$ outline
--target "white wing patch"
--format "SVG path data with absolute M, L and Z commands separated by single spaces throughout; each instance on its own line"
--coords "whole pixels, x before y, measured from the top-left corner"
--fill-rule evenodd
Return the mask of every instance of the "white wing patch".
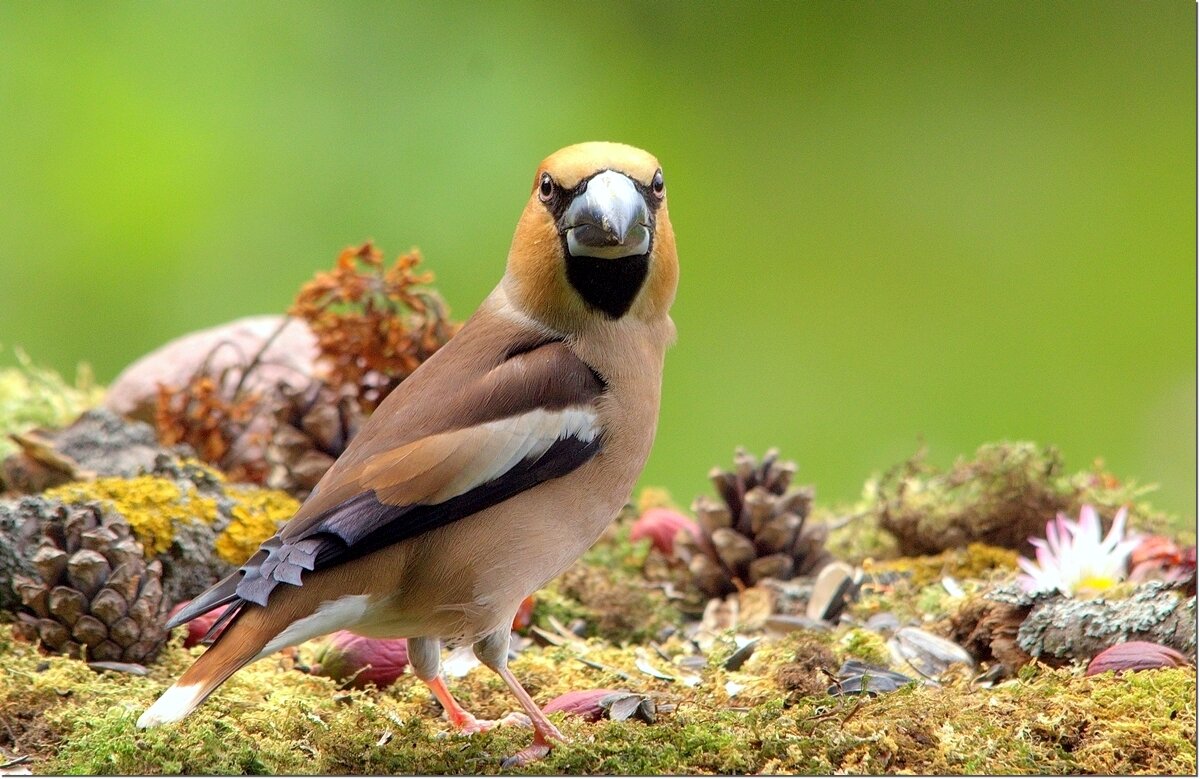
M 591 443 L 600 433 L 597 415 L 593 408 L 569 407 L 558 411 L 539 409 L 515 416 L 484 423 L 475 429 L 486 431 L 484 443 L 468 465 L 429 498 L 429 503 L 438 503 L 462 494 L 505 474 L 521 461 L 540 457 L 559 440 L 573 437 L 585 443 Z

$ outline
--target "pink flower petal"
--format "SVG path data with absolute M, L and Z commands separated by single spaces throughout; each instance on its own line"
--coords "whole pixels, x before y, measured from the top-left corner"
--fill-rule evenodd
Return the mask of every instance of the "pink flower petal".
M 699 527 L 693 520 L 677 511 L 665 508 L 652 508 L 643 513 L 631 528 L 630 537 L 632 541 L 649 539 L 653 547 L 665 555 L 674 556 L 674 539 L 681 530 L 688 532 L 695 538 L 699 536 Z

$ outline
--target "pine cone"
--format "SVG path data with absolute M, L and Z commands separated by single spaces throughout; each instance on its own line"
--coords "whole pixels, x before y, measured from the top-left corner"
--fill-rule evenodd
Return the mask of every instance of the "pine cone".
M 347 394 L 340 395 L 328 385 L 315 380 L 308 388 L 298 391 L 288 391 L 281 387 L 282 402 L 275 412 L 276 425 L 266 452 L 266 460 L 270 468 L 266 482 L 271 488 L 284 490 L 302 499 L 306 497 L 356 434 L 366 417 L 357 399 Z
M 814 573 L 832 559 L 824 547 L 827 531 L 825 525 L 805 522 L 811 509 L 814 495 L 812 487 L 788 488 L 797 466 L 791 462 L 778 462 L 778 450 L 768 450 L 761 464 L 740 447 L 735 452 L 735 469 L 727 472 L 715 467 L 709 474 L 719 496 L 718 501 L 703 495 L 696 499 L 692 507 L 701 530 L 698 539 L 682 533 L 675 541 L 680 556 L 687 562 L 695 585 L 709 597 L 721 597 L 769 577 L 781 580 Z
M 16 630 L 27 640 L 36 640 L 47 650 L 80 658 L 85 647 L 88 661 L 118 661 L 142 663 L 152 661 L 168 638 L 163 626 L 166 608 L 161 581 L 162 567 L 160 561 L 145 563 L 143 548 L 122 518 L 104 514 L 90 505 L 60 508 L 54 515 L 41 521 L 30 558 L 35 574 L 13 576 L 13 586 L 21 600 Z

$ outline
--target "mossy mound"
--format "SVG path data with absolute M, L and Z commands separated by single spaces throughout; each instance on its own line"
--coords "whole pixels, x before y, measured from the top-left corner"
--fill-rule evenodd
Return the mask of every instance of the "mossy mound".
M 869 483 L 866 488 L 866 512 L 895 537 L 900 553 L 908 555 L 935 554 L 976 541 L 1031 553 L 1028 538 L 1042 536 L 1047 521 L 1061 511 L 1075 517 L 1083 504 L 1091 504 L 1100 512 L 1106 528 L 1119 508 L 1129 507 L 1131 528 L 1164 530 L 1172 518 L 1154 510 L 1141 499 L 1150 489 L 1117 480 L 1097 463 L 1092 469 L 1073 474 L 1066 473 L 1061 454 L 1053 447 L 1042 447 L 1030 442 L 1005 442 L 982 445 L 972 459 L 961 459 L 945 472 L 926 464 L 923 451 Z
M 796 679 L 834 654 L 807 636 L 770 641 L 741 674 L 706 668 L 695 688 L 658 680 L 636 673 L 637 648 L 617 649 L 600 642 L 588 643 L 587 658 L 628 677 L 582 665 L 572 647 L 533 648 L 514 661 L 513 668 L 540 703 L 570 689 L 619 686 L 652 695 L 661 703 L 656 724 L 602 721 L 593 725 L 559 714 L 552 716 L 571 740 L 527 773 L 828 773 L 832 772 L 1190 774 L 1196 770 L 1196 673 L 1190 668 L 1084 678 L 1078 670 L 1031 667 L 1018 678 L 987 691 L 956 683 L 940 689 L 913 685 L 877 698 L 834 698 Z M 528 744 L 529 730 L 507 727 L 472 736 L 451 735 L 425 688 L 410 677 L 388 690 L 340 690 L 331 680 L 301 674 L 280 654 L 244 669 L 186 721 L 142 732 L 133 727 L 138 715 L 201 650 L 183 650 L 176 639 L 147 678 L 92 670 L 76 660 L 40 656 L 31 646 L 14 642 L 7 627 L 0 628 L 0 721 L 0 750 L 30 756 L 35 774 L 499 773 L 499 760 Z M 484 716 L 498 716 L 515 707 L 499 680 L 482 667 L 450 685 L 466 706 Z M 730 681 L 747 686 L 731 698 L 726 687 Z

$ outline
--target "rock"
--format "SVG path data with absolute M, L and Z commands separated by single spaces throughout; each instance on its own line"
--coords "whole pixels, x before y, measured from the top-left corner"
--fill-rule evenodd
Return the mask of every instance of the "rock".
M 835 561 L 825 566 L 817 576 L 806 612 L 809 619 L 818 620 L 835 621 L 849 603 L 853 601 L 863 580 L 863 572 L 841 561 Z
M 153 423 L 157 402 L 159 384 L 182 389 L 197 373 L 217 379 L 228 369 L 227 382 L 237 383 L 243 368 L 249 364 L 273 335 L 279 333 L 262 354 L 260 362 L 246 382 L 245 390 L 267 394 L 274 393 L 279 383 L 297 392 L 308 385 L 314 372 L 314 363 L 318 355 L 316 339 L 304 321 L 276 315 L 265 315 L 244 318 L 182 336 L 145 355 L 126 367 L 109 388 L 104 403 L 107 408 L 121 415 Z
M 34 430 L 15 437 L 22 450 L 4 460 L 4 480 L 9 488 L 19 492 L 34 493 L 69 482 L 107 476 L 130 477 L 151 471 L 159 457 L 175 458 L 191 452 L 164 448 L 159 444 L 154 429 L 148 424 L 124 419 L 103 407 L 83 412 L 77 420 L 61 430 Z

